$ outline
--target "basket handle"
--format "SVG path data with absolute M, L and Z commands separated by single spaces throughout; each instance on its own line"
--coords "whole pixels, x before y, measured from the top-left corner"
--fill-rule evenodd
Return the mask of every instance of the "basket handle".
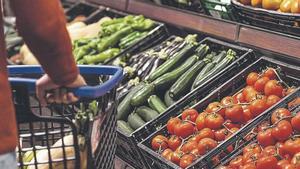
M 76 96 L 80 97 L 93 99 L 102 96 L 118 85 L 121 80 L 122 80 L 123 76 L 123 72 L 122 68 L 113 66 L 104 66 L 80 65 L 79 68 L 80 74 L 84 75 L 84 74 L 100 76 L 101 75 L 113 75 L 110 79 L 99 85 L 95 86 L 84 86 L 77 88 L 73 88 L 69 90 L 74 93 Z M 9 75 L 13 75 L 38 74 L 42 74 L 44 73 L 43 69 L 39 66 L 33 66 L 23 65 L 21 66 L 7 66 L 8 68 Z M 10 77 L 9 80 L 11 84 L 20 85 L 26 85 L 28 88 L 29 92 L 35 93 L 36 82 L 37 80 L 38 79 L 26 78 Z

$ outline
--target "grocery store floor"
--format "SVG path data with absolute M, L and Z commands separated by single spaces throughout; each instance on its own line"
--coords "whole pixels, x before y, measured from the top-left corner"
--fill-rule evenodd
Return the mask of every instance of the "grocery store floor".
M 134 169 L 131 167 L 127 164 L 121 160 L 117 157 L 116 156 L 115 163 L 115 169 Z

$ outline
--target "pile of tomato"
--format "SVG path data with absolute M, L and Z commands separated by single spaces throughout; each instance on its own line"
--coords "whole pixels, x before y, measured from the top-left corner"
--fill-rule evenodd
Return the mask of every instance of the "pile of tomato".
M 162 157 L 178 165 L 182 168 L 186 168 L 188 166 L 198 158 L 204 155 L 241 128 L 245 124 L 255 117 L 262 113 L 271 106 L 278 102 L 286 95 L 292 92 L 295 88 L 289 88 L 279 77 L 275 69 L 269 68 L 260 73 L 252 72 L 247 76 L 246 82 L 247 86 L 237 93 L 232 96 L 226 96 L 219 102 L 213 102 L 208 105 L 207 108 L 200 113 L 194 109 L 187 109 L 182 112 L 181 117 L 182 118 L 176 117 L 170 119 L 167 124 L 168 135 L 156 135 L 151 142 L 152 149 L 160 153 Z M 227 148 L 229 152 L 233 150 L 233 145 Z
M 236 156 L 233 160 L 231 160 L 228 166 L 219 167 L 219 169 L 300 169 L 300 138 L 298 134 L 300 131 L 300 111 L 294 116 L 287 108 L 279 108 L 273 112 L 269 121 L 265 121 L 260 124 L 255 130 L 257 134 L 256 138 L 257 142 L 246 146 L 243 150 L 241 155 Z

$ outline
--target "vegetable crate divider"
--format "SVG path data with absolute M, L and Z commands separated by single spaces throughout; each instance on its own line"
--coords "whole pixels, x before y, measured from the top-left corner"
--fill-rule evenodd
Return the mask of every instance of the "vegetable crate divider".
M 203 8 L 206 14 L 214 17 L 220 19 L 225 19 L 229 20 L 236 21 L 236 17 L 233 11 L 231 4 L 229 3 L 222 2 L 218 0 L 204 0 L 202 1 L 201 1 Z
M 119 54 L 116 56 L 107 60 L 104 64 L 110 64 L 114 61 L 113 60 L 119 57 L 125 56 L 129 56 L 137 53 L 149 48 L 167 38 L 168 32 L 164 24 L 156 21 L 156 27 L 150 31 L 146 37 L 125 49 Z M 98 13 L 93 15 L 87 22 L 90 23 L 96 22 L 103 17 L 107 16 L 110 17 L 114 18 L 123 17 L 128 15 L 130 14 L 126 13 L 109 8 L 104 7 L 100 7 L 100 11 L 98 11 Z
M 193 106 L 189 105 L 189 107 L 186 101 L 185 104 L 180 104 L 170 111 L 166 113 L 166 116 L 155 121 L 156 126 L 162 126 L 161 128 L 154 132 L 147 138 L 139 143 L 138 145 L 143 156 L 146 160 L 149 168 L 180 168 L 180 167 L 171 162 L 168 161 L 155 152 L 151 148 L 151 141 L 155 136 L 159 134 L 168 135 L 166 124 L 169 119 L 176 116 L 180 117 L 182 111 L 188 107 L 194 108 L 200 112 L 206 108 L 208 104 L 221 99 L 226 96 L 233 94 L 241 90 L 245 85 L 245 80 L 248 74 L 252 71 L 260 71 L 267 67 L 271 67 L 275 68 L 280 67 L 280 70 L 285 73 L 282 79 L 286 82 L 291 85 L 300 85 L 300 69 L 296 67 L 270 58 L 262 57 L 256 61 L 246 68 L 241 70 L 235 68 L 230 70 L 230 72 L 226 72 L 225 77 L 229 75 L 231 71 L 236 75 L 219 87 L 212 92 L 207 93 L 201 94 L 202 90 L 195 92 L 194 96 L 186 99 L 188 102 L 193 103 Z M 226 153 L 227 141 L 224 141 L 211 151 L 194 162 L 192 164 L 189 168 L 212 168 L 212 159 L 213 155 L 217 155 L 224 151 Z M 200 100 L 199 102 L 195 103 L 194 100 Z M 249 123 L 245 126 L 251 125 L 253 123 Z M 238 136 L 235 133 L 233 137 Z M 224 77 L 221 77 L 222 80 Z M 237 74 L 237 72 L 241 72 Z M 202 100 L 199 99 L 203 98 Z
M 232 159 L 239 155 L 243 152 L 243 148 L 250 144 L 254 143 L 258 143 L 257 142 L 256 136 L 248 139 L 246 138 L 252 130 L 264 121 L 269 121 L 272 114 L 276 109 L 281 108 L 288 108 L 289 103 L 294 101 L 294 99 L 299 98 L 300 98 L 300 88 L 298 88 L 295 92 L 286 97 L 285 100 L 280 101 L 280 102 L 268 109 L 268 112 L 257 118 L 249 125 L 244 127 L 232 137 L 227 140 L 226 145 L 238 145 L 234 150 L 223 158 L 220 162 L 216 163 L 215 167 L 216 166 L 223 165 L 227 165 Z M 289 108 L 289 109 L 293 115 L 299 111 L 300 111 L 300 106 L 299 104 Z
M 278 103 L 267 110 L 267 113 L 264 114 L 255 119 L 252 123 L 244 127 L 232 137 L 227 140 L 225 145 L 223 146 L 237 145 L 232 152 L 227 155 L 219 162 L 214 165 L 216 167 L 220 165 L 226 165 L 234 158 L 242 153 L 244 147 L 253 143 L 257 143 L 257 141 L 256 136 L 247 138 L 246 137 L 251 135 L 251 131 L 264 121 L 269 121 L 272 114 L 276 109 L 281 108 L 288 108 L 291 112 L 292 114 L 296 114 L 300 109 L 300 105 L 298 104 L 291 107 L 288 106 L 291 101 L 292 103 L 295 99 L 300 98 L 300 88 L 297 89 L 297 90 Z M 217 155 L 212 155 L 215 156 Z
M 216 86 L 220 85 L 236 74 L 236 72 L 232 71 L 233 69 L 239 71 L 250 64 L 257 59 L 251 49 L 244 48 L 208 37 L 201 41 L 200 44 L 205 44 L 209 45 L 213 52 L 214 51 L 233 49 L 236 53 L 240 57 L 224 69 L 209 79 L 204 83 L 175 103 L 171 106 L 164 112 L 159 114 L 157 118 L 148 122 L 142 127 L 138 129 L 129 135 L 125 133 L 118 129 L 117 130 L 118 135 L 117 140 L 118 147 L 117 150 L 117 155 L 124 160 L 130 164 L 134 166 L 143 162 L 145 158 L 143 153 L 141 154 L 140 150 L 137 146 L 137 144 L 148 137 L 152 133 L 156 131 L 156 129 L 161 127 L 159 122 L 162 118 L 165 122 L 174 114 L 170 114 L 179 108 L 187 105 L 189 103 L 185 100 L 193 93 L 197 93 L 196 97 L 204 97 L 214 90 Z M 139 166 L 143 166 L 142 164 Z
M 276 11 L 272 11 L 260 8 L 256 8 L 251 6 L 244 5 L 239 2 L 235 0 L 231 0 L 231 2 L 234 12 L 237 15 L 237 19 L 242 23 L 255 26 L 264 28 L 266 29 L 289 34 L 299 36 L 300 34 L 300 14 L 284 13 L 280 13 Z
M 161 3 L 157 3 L 157 0 L 150 0 L 153 2 L 157 4 L 158 5 L 163 5 L 176 8 L 188 11 L 191 11 L 199 13 L 203 13 L 203 10 L 201 6 L 201 0 L 188 0 L 187 4 L 177 2 L 179 1 L 177 0 L 159 0 L 160 2 Z
M 97 95 L 95 99 L 91 99 L 91 96 L 87 97 L 83 96 L 78 103 L 68 105 L 62 104 L 50 104 L 45 107 L 42 107 L 35 96 L 34 87 L 30 86 L 23 81 L 20 83 L 15 83 L 10 79 L 12 85 L 13 101 L 15 105 L 19 136 L 19 144 L 17 148 L 17 157 L 19 168 L 26 168 L 30 169 L 43 167 L 52 168 L 57 165 L 65 169 L 69 168 L 78 169 L 82 169 L 82 163 L 87 162 L 87 169 L 99 168 L 103 169 L 105 168 L 110 169 L 114 168 L 114 162 L 116 146 L 116 108 L 118 103 L 116 100 L 116 89 L 122 77 L 122 69 L 114 67 L 104 66 L 97 70 L 88 67 L 80 68 L 80 70 L 89 85 L 95 85 L 91 91 L 79 91 L 83 93 L 89 92 L 93 96 Z M 11 67 L 14 69 L 9 69 L 10 73 L 10 78 L 36 78 L 41 77 L 35 71 L 27 70 L 33 67 Z M 80 124 L 74 122 L 81 105 L 86 106 L 90 106 L 94 101 L 98 102 L 95 106 L 94 116 L 88 118 Z M 26 154 L 32 151 L 31 160 L 27 161 Z M 99 85 L 99 79 L 104 83 L 102 87 L 102 83 Z M 41 73 L 41 69 L 33 68 Z M 33 74 L 25 74 L 26 71 Z M 53 153 L 57 150 L 61 152 Z M 104 94 L 100 96 L 99 92 Z M 60 143 L 56 142 L 60 139 Z M 57 157 L 58 154 L 62 156 Z M 42 156 L 47 158 L 40 158 Z

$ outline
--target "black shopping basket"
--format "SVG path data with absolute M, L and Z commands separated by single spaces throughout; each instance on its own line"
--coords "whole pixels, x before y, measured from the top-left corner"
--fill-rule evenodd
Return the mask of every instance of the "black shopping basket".
M 9 80 L 12 86 L 13 100 L 15 107 L 18 126 L 19 138 L 19 144 L 16 151 L 18 163 L 20 169 L 93 169 L 110 169 L 114 168 L 114 158 L 116 147 L 115 141 L 116 139 L 116 118 L 115 118 L 117 103 L 115 100 L 117 87 L 122 78 L 123 73 L 121 68 L 110 66 L 80 66 L 80 72 L 90 86 L 86 86 L 75 89 L 68 89 L 81 99 L 75 104 L 49 104 L 43 107 L 37 100 L 35 96 L 35 84 L 36 80 L 43 72 L 40 66 L 9 66 Z

